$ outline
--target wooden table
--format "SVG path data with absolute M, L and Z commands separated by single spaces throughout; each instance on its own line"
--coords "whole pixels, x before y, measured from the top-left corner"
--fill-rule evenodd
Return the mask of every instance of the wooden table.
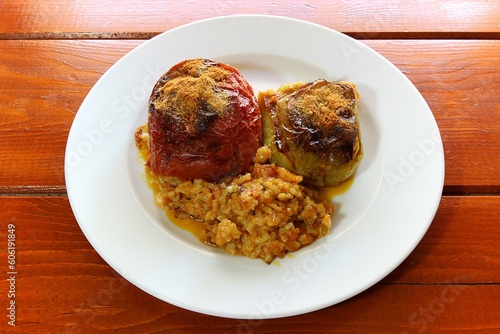
M 242 1 L 187 1 L 3 0 L 0 4 L 0 303 L 0 333 L 23 333 L 273 333 L 282 331 L 293 333 L 500 333 L 500 157 L 500 3 L 496 1 L 306 1 L 280 0 L 272 2 Z M 446 167 L 445 186 L 437 215 L 423 240 L 406 260 L 386 278 L 368 290 L 344 302 L 312 313 L 286 318 L 258 321 L 225 319 L 190 312 L 163 302 L 142 291 L 118 275 L 92 248 L 75 220 L 67 198 L 64 175 L 64 152 L 69 130 L 79 106 L 93 85 L 107 69 L 133 48 L 159 33 L 199 19 L 242 13 L 282 15 L 314 22 L 353 36 L 388 58 L 416 85 L 428 103 L 439 125 L 444 144 Z M 10 274 L 8 241 L 15 237 L 15 275 Z M 10 301 L 15 301 L 15 327 L 8 325 Z

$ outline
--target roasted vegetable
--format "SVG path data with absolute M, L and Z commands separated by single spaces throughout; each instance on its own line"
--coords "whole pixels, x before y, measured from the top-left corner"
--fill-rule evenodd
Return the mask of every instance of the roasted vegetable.
M 349 178 L 356 170 L 363 156 L 357 108 L 358 94 L 354 85 L 346 82 L 331 82 L 321 79 L 312 82 L 287 84 L 282 86 L 275 92 L 271 90 L 259 93 L 259 103 L 263 124 L 263 136 L 264 142 L 272 151 L 271 161 L 278 165 L 303 176 L 306 184 L 316 186 L 335 185 Z
M 260 112 L 252 88 L 235 67 L 205 59 L 190 59 L 175 65 L 159 79 L 153 89 L 149 103 L 148 123 L 150 154 L 148 165 L 154 174 L 189 179 L 198 178 L 213 182 L 227 175 L 236 175 L 247 172 L 257 150 L 262 144 L 262 132 Z

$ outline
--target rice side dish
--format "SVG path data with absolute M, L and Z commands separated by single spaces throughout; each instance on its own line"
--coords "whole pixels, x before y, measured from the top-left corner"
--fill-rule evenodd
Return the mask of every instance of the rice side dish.
M 224 177 L 216 182 L 210 182 L 200 179 L 195 179 L 188 181 L 169 176 L 156 176 L 145 166 L 155 194 L 155 204 L 166 212 L 170 212 L 178 219 L 191 218 L 202 222 L 204 227 L 198 237 L 202 242 L 220 248 L 233 255 L 243 255 L 250 258 L 259 258 L 269 264 L 276 258 L 282 258 L 287 254 L 310 244 L 329 233 L 331 225 L 331 217 L 334 213 L 334 207 L 331 201 L 321 199 L 315 189 L 301 185 L 302 177 L 274 164 L 269 162 L 271 151 L 266 145 L 258 149 L 249 172 L 240 175 Z M 136 130 L 135 141 L 145 162 L 149 156 L 149 137 L 147 123 Z

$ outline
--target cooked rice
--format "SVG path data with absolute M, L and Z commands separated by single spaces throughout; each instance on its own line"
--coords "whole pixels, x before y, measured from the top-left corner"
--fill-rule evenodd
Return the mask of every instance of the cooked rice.
M 264 146 L 258 150 L 251 171 L 245 174 L 211 183 L 200 179 L 188 181 L 170 177 L 152 175 L 152 182 L 156 185 L 155 204 L 166 211 L 173 211 L 178 219 L 190 217 L 203 222 L 205 227 L 201 235 L 201 241 L 221 248 L 230 254 L 240 254 L 252 258 L 259 258 L 269 264 L 277 257 L 282 258 L 288 253 L 309 245 L 329 232 L 334 208 L 332 202 L 320 199 L 316 190 L 301 185 L 302 177 L 294 174 L 283 168 L 268 163 L 271 153 L 268 147 Z M 147 131 L 142 127 L 137 130 L 136 141 L 139 149 L 147 149 Z

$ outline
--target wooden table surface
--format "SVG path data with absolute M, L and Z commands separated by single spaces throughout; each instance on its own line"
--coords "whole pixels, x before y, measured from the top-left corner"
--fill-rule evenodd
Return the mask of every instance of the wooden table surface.
M 500 146 L 500 2 L 487 0 L 451 1 L 310 1 L 280 0 L 272 2 L 242 1 L 191 1 L 1 0 L 0 5 L 0 289 L 0 333 L 280 333 L 500 333 L 500 179 L 498 150 Z M 64 154 L 69 129 L 83 99 L 100 76 L 126 53 L 157 34 L 200 19 L 229 14 L 273 14 L 306 20 L 346 33 L 379 52 L 397 66 L 422 93 L 437 120 L 444 144 L 446 171 L 444 190 L 436 216 L 422 241 L 403 263 L 379 283 L 345 302 L 307 314 L 285 318 L 257 321 L 227 319 L 199 314 L 176 307 L 152 297 L 118 275 L 93 249 L 82 232 L 69 206 L 64 177 Z M 15 263 L 12 269 L 9 263 L 9 241 L 15 239 Z M 9 318 L 11 301 L 15 303 L 15 323 Z

